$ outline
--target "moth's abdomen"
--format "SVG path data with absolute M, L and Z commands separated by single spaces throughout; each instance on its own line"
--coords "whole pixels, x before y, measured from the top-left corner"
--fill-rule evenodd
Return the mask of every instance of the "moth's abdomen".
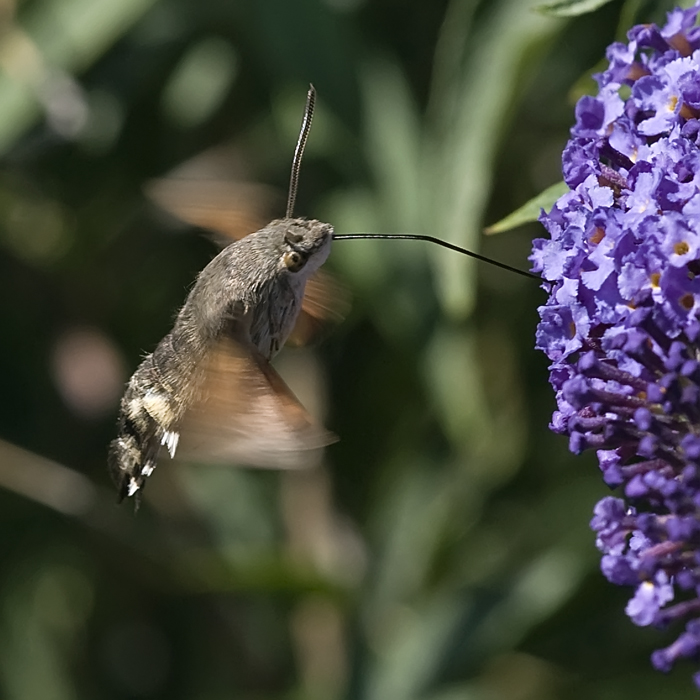
M 145 479 L 154 469 L 160 449 L 160 441 L 152 435 L 149 439 L 133 430 L 133 425 L 121 427 L 119 437 L 111 442 L 108 457 L 108 464 L 110 473 L 118 489 L 120 501 L 129 496 L 136 494 L 142 486 Z
M 164 381 L 158 363 L 160 354 L 157 349 L 152 355 L 147 356 L 131 378 L 121 403 L 118 424 L 118 437 L 110 443 L 108 459 L 109 471 L 118 489 L 120 500 L 135 494 L 142 488 L 145 480 L 154 470 L 163 444 L 173 457 L 177 446 L 178 434 L 174 428 L 182 412 L 181 401 Z

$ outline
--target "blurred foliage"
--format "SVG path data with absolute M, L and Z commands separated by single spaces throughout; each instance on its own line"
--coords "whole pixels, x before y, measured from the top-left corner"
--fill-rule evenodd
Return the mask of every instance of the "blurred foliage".
M 543 13 L 558 17 L 567 17 L 578 16 L 596 10 L 613 0 L 555 0 L 557 1 L 539 5 L 535 9 Z
M 101 698 L 448 700 L 532 700 L 685 697 L 692 693 L 687 667 L 666 678 L 650 670 L 649 653 L 671 636 L 633 626 L 623 613 L 627 593 L 604 582 L 588 523 L 594 502 L 606 492 L 591 456 L 575 459 L 546 427 L 554 405 L 543 357 L 532 350 L 538 305 L 544 298 L 536 284 L 415 241 L 338 241 L 328 264 L 354 294 L 352 314 L 321 346 L 281 353 L 279 367 L 298 394 L 343 439 L 328 449 L 323 466 L 300 474 L 163 464 L 151 478 L 140 513 L 116 504 L 104 463 L 123 382 L 166 331 L 196 273 L 216 251 L 207 238 L 164 215 L 143 194 L 144 184 L 203 154 L 239 183 L 265 183 L 283 194 L 308 82 L 319 90 L 319 106 L 303 170 L 297 212 L 332 222 L 337 231 L 427 232 L 524 268 L 537 223 L 482 240 L 481 231 L 561 179 L 560 156 L 574 113 L 569 91 L 591 72 L 623 23 L 660 19 L 671 3 L 627 0 L 566 20 L 543 16 L 521 0 L 257 0 L 4 0 L 0 5 L 0 302 L 4 341 L 0 346 L 0 695 L 15 700 Z

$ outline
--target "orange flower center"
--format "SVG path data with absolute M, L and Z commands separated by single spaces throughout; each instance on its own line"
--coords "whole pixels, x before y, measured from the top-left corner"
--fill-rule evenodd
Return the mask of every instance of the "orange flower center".
M 686 254 L 690 251 L 689 245 L 684 241 L 674 244 L 673 249 L 675 254 L 681 256 Z

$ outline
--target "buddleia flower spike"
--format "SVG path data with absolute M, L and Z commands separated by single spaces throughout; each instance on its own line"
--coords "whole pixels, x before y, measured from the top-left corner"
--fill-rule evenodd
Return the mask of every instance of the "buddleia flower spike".
M 700 120 L 700 29 L 695 24 L 700 7 L 670 12 L 665 26 L 641 25 L 628 32 L 628 43 L 614 43 L 606 51 L 610 66 L 597 76 L 598 94 L 581 98 L 576 107 L 576 122 L 563 155 L 563 172 L 570 189 L 541 220 L 551 237 L 535 241 L 532 257 L 535 271 L 552 285 L 547 303 L 541 308 L 536 345 L 551 359 L 550 378 L 558 404 L 550 427 L 567 436 L 573 453 L 595 449 L 605 482 L 617 492 L 597 503 L 591 523 L 602 555 L 601 570 L 610 582 L 634 588 L 625 612 L 635 624 L 679 629 L 677 641 L 651 655 L 655 668 L 666 672 L 681 658 L 700 660 Z M 694 681 L 700 689 L 700 672 Z

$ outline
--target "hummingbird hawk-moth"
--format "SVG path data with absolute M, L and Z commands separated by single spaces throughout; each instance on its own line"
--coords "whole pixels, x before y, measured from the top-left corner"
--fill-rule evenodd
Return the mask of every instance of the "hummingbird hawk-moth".
M 431 236 L 411 234 L 335 234 L 329 223 L 292 217 L 300 165 L 313 114 L 316 92 L 311 85 L 292 165 L 286 216 L 228 245 L 201 271 L 176 318 L 173 328 L 133 373 L 120 404 L 117 438 L 110 443 L 108 465 L 121 499 L 139 494 L 165 448 L 172 459 L 177 455 L 221 462 L 268 467 L 300 467 L 310 462 L 309 452 L 337 439 L 314 421 L 269 362 L 289 339 L 304 342 L 321 322 L 336 317 L 343 300 L 338 287 L 318 269 L 329 255 L 332 240 L 363 238 L 393 238 L 429 241 L 538 281 L 539 277 Z M 192 193 L 192 183 L 182 183 L 184 191 L 171 182 L 150 188 L 155 201 L 187 222 L 224 233 L 231 230 L 231 207 L 220 207 L 221 196 L 228 192 L 224 183 L 210 183 L 211 191 Z
M 121 499 L 139 494 L 165 448 L 171 457 L 198 455 L 208 460 L 268 467 L 300 467 L 308 460 L 308 451 L 332 443 L 336 438 L 313 420 L 270 363 L 300 322 L 300 332 L 323 313 L 330 302 L 323 298 L 324 282 L 312 277 L 329 255 L 334 230 L 329 223 L 292 217 L 300 161 L 313 113 L 315 93 L 311 86 L 293 166 L 286 216 L 225 247 L 199 274 L 171 330 L 139 366 L 130 379 L 120 405 L 117 437 L 109 447 L 108 465 Z

